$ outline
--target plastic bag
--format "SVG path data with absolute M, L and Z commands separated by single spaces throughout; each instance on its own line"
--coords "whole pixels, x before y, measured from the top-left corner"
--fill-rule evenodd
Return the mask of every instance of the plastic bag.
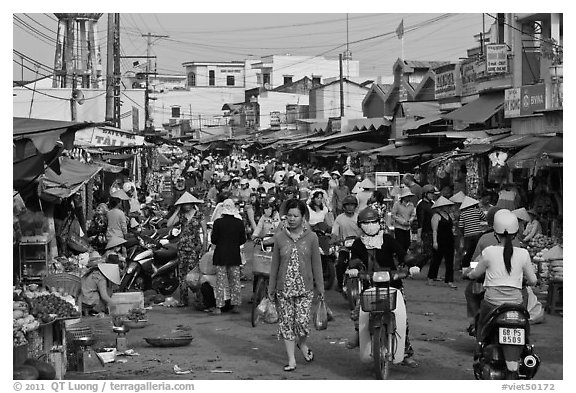
M 198 266 L 197 266 L 189 272 L 186 276 L 185 280 L 188 285 L 191 289 L 199 289 L 201 284 L 201 274 L 200 270 Z
M 316 330 L 323 330 L 327 329 L 328 321 L 328 316 L 326 304 L 323 298 L 321 298 L 316 308 L 314 315 L 314 325 Z
M 264 297 L 259 304 L 256 311 L 257 311 L 258 315 L 262 316 L 263 317 L 265 316 L 269 306 L 271 303 L 270 299 L 266 297 Z
M 277 323 L 279 318 L 277 310 L 275 304 L 267 298 L 265 298 L 269 300 L 268 301 L 264 315 L 264 322 L 266 323 L 273 324 Z

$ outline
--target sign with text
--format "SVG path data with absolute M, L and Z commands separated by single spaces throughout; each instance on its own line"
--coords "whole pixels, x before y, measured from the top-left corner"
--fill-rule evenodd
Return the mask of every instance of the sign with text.
M 459 95 L 460 91 L 459 87 L 460 83 L 458 76 L 460 75 L 456 71 L 456 64 L 449 64 L 444 66 L 439 67 L 434 70 L 436 75 L 435 80 L 435 99 L 440 99 L 452 97 Z
M 116 129 L 95 127 L 82 130 L 76 132 L 74 145 L 81 146 L 91 146 L 95 147 L 100 146 L 139 146 L 144 144 L 144 136 L 135 135 L 129 132 Z
M 535 112 L 546 108 L 546 92 L 544 84 L 540 84 L 534 85 L 523 86 L 519 88 L 505 89 L 505 102 L 504 106 L 505 112 L 505 117 L 509 118 L 521 116 L 527 116 L 531 115 Z
M 486 71 L 488 74 L 499 73 L 504 73 L 508 72 L 507 48 L 507 44 L 492 44 L 490 45 L 486 45 Z
M 460 70 L 462 87 L 462 96 L 467 96 L 477 94 L 476 81 L 476 69 L 475 62 L 471 61 L 461 62 Z

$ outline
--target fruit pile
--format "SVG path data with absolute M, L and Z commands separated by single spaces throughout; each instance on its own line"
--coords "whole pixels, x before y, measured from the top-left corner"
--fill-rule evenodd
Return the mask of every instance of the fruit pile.
M 38 320 L 36 320 L 34 316 L 30 315 L 28 305 L 25 301 L 17 300 L 13 300 L 13 346 L 15 347 L 27 344 L 26 333 L 37 329 L 40 324 Z
M 138 308 L 134 308 L 136 309 L 131 309 L 126 317 L 126 319 L 134 321 L 141 321 L 146 319 L 146 314 L 145 310 Z
M 529 241 L 528 245 L 526 247 L 531 257 L 536 262 L 540 262 L 544 260 L 543 255 L 552 247 L 557 243 L 554 238 L 539 234 Z
M 31 314 L 43 322 L 49 322 L 55 318 L 62 318 L 79 317 L 80 313 L 76 309 L 74 305 L 53 293 L 50 294 L 36 297 L 30 300 Z

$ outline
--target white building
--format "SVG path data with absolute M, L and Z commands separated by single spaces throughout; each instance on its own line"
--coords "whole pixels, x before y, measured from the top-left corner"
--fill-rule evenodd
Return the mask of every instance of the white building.
M 309 117 L 313 119 L 326 119 L 330 117 L 340 117 L 340 88 L 339 79 L 328 84 L 315 87 L 310 91 L 309 106 Z M 351 118 L 363 118 L 362 103 L 366 95 L 370 89 L 354 82 L 343 79 L 343 92 L 344 116 Z
M 319 56 L 272 55 L 264 57 L 258 62 L 252 64 L 252 68 L 257 70 L 256 77 L 258 87 L 263 87 L 267 89 L 271 89 L 300 79 L 306 76 L 312 79 L 313 83 L 324 83 L 325 79 L 339 76 L 340 72 L 339 59 L 329 59 Z M 343 68 L 344 76 L 359 77 L 359 61 L 348 60 Z
M 256 87 L 256 72 L 252 70 L 251 64 L 256 61 L 250 60 L 244 61 L 218 62 L 187 62 L 183 63 L 185 70 L 187 88 L 202 87 L 208 87 L 215 88 L 220 87 L 249 89 L 250 88 Z

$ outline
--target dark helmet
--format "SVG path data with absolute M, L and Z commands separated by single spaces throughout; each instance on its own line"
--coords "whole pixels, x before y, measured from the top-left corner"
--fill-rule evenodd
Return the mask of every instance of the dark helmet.
M 366 223 L 371 222 L 377 221 L 379 220 L 379 216 L 378 212 L 374 209 L 370 207 L 367 207 L 358 214 L 358 218 L 357 220 L 358 224 Z
M 356 197 L 352 195 L 348 195 L 343 199 L 342 206 L 349 204 L 352 204 L 358 206 L 358 201 Z
M 502 207 L 495 206 L 491 208 L 490 208 L 487 213 L 486 215 L 486 219 L 488 226 L 493 227 L 494 221 L 494 217 L 496 212 L 503 209 Z

